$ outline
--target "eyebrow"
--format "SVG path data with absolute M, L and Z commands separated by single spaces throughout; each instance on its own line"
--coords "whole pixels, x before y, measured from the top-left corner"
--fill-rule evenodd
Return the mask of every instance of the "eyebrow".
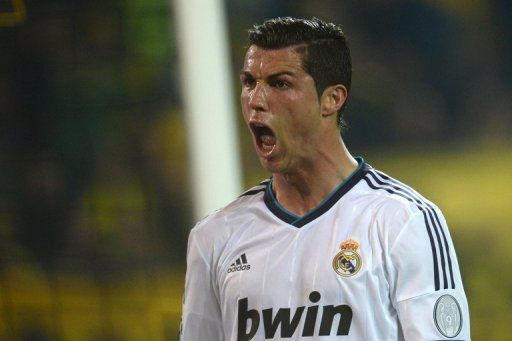
M 288 75 L 292 77 L 297 77 L 297 74 L 293 72 L 289 71 L 281 71 L 269 75 L 265 78 L 270 79 L 274 79 L 279 77 L 280 76 L 284 75 Z M 241 70 L 240 75 L 241 76 L 249 77 L 254 78 L 250 72 L 249 71 Z

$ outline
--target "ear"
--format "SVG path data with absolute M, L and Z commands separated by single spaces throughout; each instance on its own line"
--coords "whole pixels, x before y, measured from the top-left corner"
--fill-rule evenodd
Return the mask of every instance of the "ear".
M 348 94 L 347 90 L 345 86 L 340 84 L 336 84 L 328 87 L 325 89 L 320 99 L 322 117 L 326 117 L 336 115 L 339 110 L 345 102 L 347 98 Z

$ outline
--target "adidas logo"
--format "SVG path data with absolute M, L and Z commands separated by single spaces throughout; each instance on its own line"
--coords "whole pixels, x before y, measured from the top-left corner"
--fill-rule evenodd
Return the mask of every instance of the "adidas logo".
M 250 270 L 251 266 L 248 263 L 245 253 L 238 258 L 237 258 L 235 262 L 231 264 L 227 271 L 229 273 L 233 272 L 246 270 Z

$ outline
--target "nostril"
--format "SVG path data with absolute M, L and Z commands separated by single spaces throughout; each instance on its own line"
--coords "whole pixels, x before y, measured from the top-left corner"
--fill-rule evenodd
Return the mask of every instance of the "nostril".
M 253 109 L 255 111 L 265 111 L 265 107 L 261 104 L 257 103 L 251 103 L 253 104 L 249 104 L 251 105 L 251 109 Z
M 249 102 L 250 108 L 256 111 L 265 111 L 266 107 L 266 104 L 264 100 L 260 97 L 253 96 L 250 100 Z

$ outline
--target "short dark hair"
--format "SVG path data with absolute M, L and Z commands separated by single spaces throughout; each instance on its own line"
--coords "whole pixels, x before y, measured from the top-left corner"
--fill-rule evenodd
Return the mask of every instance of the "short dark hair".
M 267 20 L 260 25 L 255 25 L 249 32 L 249 43 L 265 49 L 277 49 L 295 45 L 306 45 L 302 55 L 302 65 L 307 73 L 311 75 L 315 82 L 316 90 L 319 97 L 328 86 L 339 84 L 344 85 L 348 91 L 350 90 L 352 69 L 350 52 L 345 35 L 340 25 L 325 22 L 317 18 L 303 19 L 288 17 L 281 17 Z M 338 113 L 338 124 L 341 130 L 347 126 L 342 117 L 342 112 L 346 105 L 346 101 Z

